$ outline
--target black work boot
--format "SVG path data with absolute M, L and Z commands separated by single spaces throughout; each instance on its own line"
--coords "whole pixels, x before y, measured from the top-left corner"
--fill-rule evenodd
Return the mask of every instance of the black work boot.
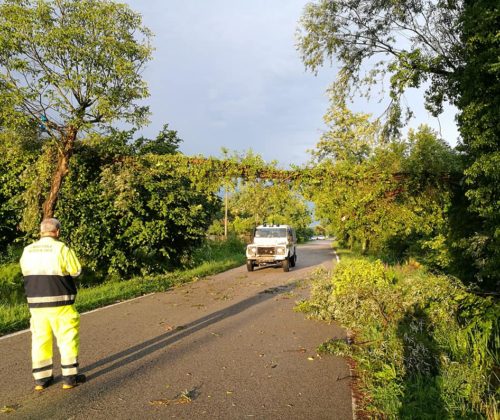
M 37 380 L 35 380 L 35 389 L 36 391 L 40 391 L 45 389 L 50 386 L 53 382 L 55 377 L 51 376 L 50 377 Z
M 83 374 L 76 374 L 78 375 L 74 375 L 63 377 L 63 383 L 62 388 L 65 389 L 71 389 L 83 383 L 85 383 L 87 377 Z

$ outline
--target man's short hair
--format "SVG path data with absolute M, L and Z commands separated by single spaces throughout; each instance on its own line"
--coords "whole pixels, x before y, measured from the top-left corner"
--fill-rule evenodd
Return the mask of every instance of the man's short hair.
M 45 219 L 41 222 L 40 229 L 40 233 L 53 233 L 60 229 L 61 228 L 61 224 L 58 219 L 52 218 L 47 218 L 49 219 Z

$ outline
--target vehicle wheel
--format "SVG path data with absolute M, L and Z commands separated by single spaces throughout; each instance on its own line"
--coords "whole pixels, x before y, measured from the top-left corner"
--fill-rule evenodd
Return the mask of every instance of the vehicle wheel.
M 288 272 L 290 267 L 290 262 L 288 258 L 286 258 L 282 263 L 282 267 L 284 272 Z
M 254 265 L 252 261 L 251 260 L 247 260 L 246 264 L 247 270 L 247 271 L 252 272 L 254 269 Z

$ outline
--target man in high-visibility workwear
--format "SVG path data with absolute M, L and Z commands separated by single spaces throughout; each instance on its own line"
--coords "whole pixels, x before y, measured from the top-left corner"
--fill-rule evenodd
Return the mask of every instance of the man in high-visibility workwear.
M 52 218 L 43 220 L 40 227 L 40 239 L 24 249 L 20 262 L 28 304 L 31 313 L 30 326 L 32 334 L 32 366 L 36 390 L 43 390 L 53 382 L 53 333 L 56 338 L 61 357 L 61 362 L 63 389 L 70 389 L 85 381 L 85 376 L 78 373 L 79 333 L 80 316 L 74 306 L 77 291 L 74 279 L 81 273 L 81 266 L 74 252 L 63 243 L 58 240 L 60 232 L 61 224 L 57 219 Z

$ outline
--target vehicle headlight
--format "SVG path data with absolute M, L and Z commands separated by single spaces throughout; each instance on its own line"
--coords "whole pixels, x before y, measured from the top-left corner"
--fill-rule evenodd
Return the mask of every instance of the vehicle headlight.
M 276 249 L 276 253 L 279 255 L 283 255 L 285 252 L 285 248 L 283 247 L 277 247 Z
M 254 255 L 256 255 L 257 251 L 257 248 L 255 247 L 249 247 L 248 250 L 249 254 Z

